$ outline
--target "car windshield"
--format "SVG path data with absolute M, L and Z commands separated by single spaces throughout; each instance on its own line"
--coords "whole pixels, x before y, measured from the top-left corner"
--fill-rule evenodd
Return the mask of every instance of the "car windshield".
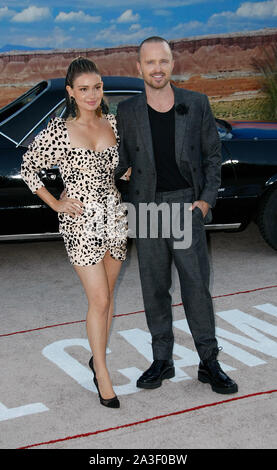
M 24 106 L 32 101 L 39 95 L 47 88 L 47 82 L 45 81 L 38 84 L 29 90 L 17 99 L 0 110 L 0 122 L 2 122 L 23 108 Z
M 36 135 L 46 127 L 51 119 L 56 117 L 60 117 L 64 113 L 65 107 L 65 102 L 61 104 L 55 109 L 31 131 L 21 143 L 20 145 L 24 147 L 27 147 L 34 139 Z
M 216 118 L 217 119 L 215 119 L 219 136 L 221 140 L 229 140 L 233 138 L 232 129 L 232 128 L 231 124 L 226 121 L 225 120 Z

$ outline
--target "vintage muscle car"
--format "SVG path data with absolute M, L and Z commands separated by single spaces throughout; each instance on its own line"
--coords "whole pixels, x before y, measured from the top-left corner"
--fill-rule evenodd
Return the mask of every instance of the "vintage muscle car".
M 217 203 L 213 211 L 213 221 L 206 226 L 206 230 L 243 230 L 252 220 L 258 224 L 262 237 L 273 249 L 277 250 L 277 123 L 267 122 L 229 122 L 216 118 L 218 130 L 222 143 L 222 183 L 218 193 Z M 16 239 L 48 238 L 59 237 L 57 214 L 44 204 L 39 197 L 32 193 L 22 179 L 20 173 L 22 157 L 28 145 L 39 131 L 44 128 L 53 116 L 63 116 L 65 109 L 64 78 L 40 82 L 20 97 L 0 110 L 0 241 Z M 105 95 L 112 113 L 116 114 L 116 108 L 119 101 L 143 91 L 144 85 L 141 79 L 129 77 L 109 77 L 103 77 Z M 49 170 L 42 170 L 40 176 L 49 190 L 58 198 L 63 188 L 63 184 L 57 167 Z M 120 181 L 118 186 L 125 200 L 128 182 Z

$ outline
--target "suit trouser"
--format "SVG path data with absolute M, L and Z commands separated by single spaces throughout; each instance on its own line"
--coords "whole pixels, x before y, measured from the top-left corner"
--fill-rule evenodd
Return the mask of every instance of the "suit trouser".
M 217 341 L 215 337 L 215 323 L 213 306 L 209 288 L 209 277 L 210 271 L 206 236 L 203 217 L 201 209 L 197 208 L 192 211 L 192 242 L 190 247 L 185 249 L 174 249 L 174 234 L 170 233 L 170 237 L 165 238 L 161 237 L 161 220 L 159 220 L 159 238 L 136 238 L 136 242 L 142 290 L 147 323 L 152 339 L 153 359 L 172 359 L 174 340 L 172 325 L 172 301 L 170 292 L 171 284 L 172 262 L 174 262 L 179 276 L 182 300 L 189 327 L 198 353 L 201 359 L 206 359 L 217 346 Z M 158 193 L 156 195 L 156 204 L 167 203 L 171 209 L 173 203 L 188 203 L 194 201 L 193 190 L 189 189 Z M 183 212 L 181 209 L 181 224 Z

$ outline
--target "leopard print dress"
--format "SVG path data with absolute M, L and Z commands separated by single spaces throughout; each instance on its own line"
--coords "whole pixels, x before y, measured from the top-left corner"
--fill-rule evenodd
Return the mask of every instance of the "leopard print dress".
M 118 166 L 119 157 L 118 153 L 119 137 L 116 126 L 116 120 L 114 115 L 108 113 L 106 116 L 115 134 L 117 143 L 99 152 L 90 149 L 71 147 L 65 120 L 57 117 L 51 120 L 46 128 L 39 133 L 29 147 L 23 158 L 21 173 L 23 179 L 34 193 L 44 185 L 37 174 L 43 169 L 49 169 L 57 164 L 59 168 L 68 197 L 80 200 L 83 204 L 83 214 L 74 218 L 66 213 L 58 213 L 59 223 L 59 230 L 63 237 L 70 263 L 79 266 L 86 266 L 93 265 L 101 261 L 108 250 L 114 259 L 123 261 L 126 257 L 127 235 L 127 219 L 126 212 L 119 193 L 115 185 L 114 170 Z

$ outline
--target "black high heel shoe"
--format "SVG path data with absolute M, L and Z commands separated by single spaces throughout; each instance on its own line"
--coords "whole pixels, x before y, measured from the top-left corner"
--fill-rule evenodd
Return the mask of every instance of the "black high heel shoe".
M 95 385 L 97 389 L 100 401 L 100 403 L 104 406 L 112 408 L 118 408 L 120 407 L 120 403 L 117 397 L 118 396 L 115 396 L 109 399 L 104 399 L 101 395 L 100 391 L 99 390 L 98 382 L 97 380 L 95 371 L 93 365 L 93 356 L 92 356 L 89 362 L 89 367 L 90 367 L 92 371 L 94 376 L 93 379 Z

